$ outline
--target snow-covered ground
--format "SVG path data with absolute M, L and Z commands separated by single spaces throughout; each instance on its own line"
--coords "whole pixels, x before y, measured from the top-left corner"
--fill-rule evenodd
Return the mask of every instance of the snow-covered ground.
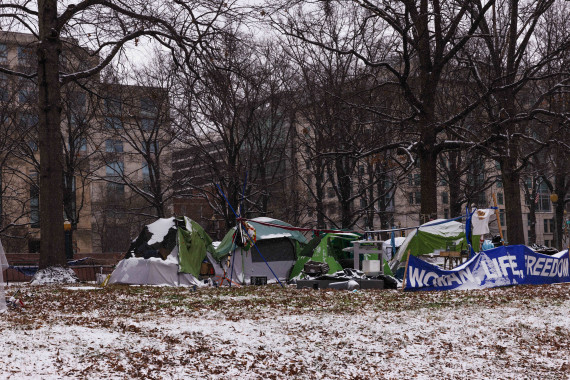
M 285 288 L 274 286 L 193 290 L 176 288 L 111 286 L 103 289 L 87 285 L 8 286 L 6 291 L 8 296 L 20 288 L 25 306 L 0 315 L 0 372 L 2 378 L 58 379 L 63 378 L 146 378 L 169 379 L 205 378 L 222 379 L 410 379 L 464 379 L 562 379 L 570 377 L 570 284 L 543 286 L 524 286 L 476 291 L 405 293 L 393 290 L 357 292 Z

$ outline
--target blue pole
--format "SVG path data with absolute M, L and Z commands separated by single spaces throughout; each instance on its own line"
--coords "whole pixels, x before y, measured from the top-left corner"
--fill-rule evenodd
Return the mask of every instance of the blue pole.
M 391 234 L 391 249 L 392 253 L 391 258 L 393 258 L 395 254 L 396 250 L 395 241 L 395 231 L 392 231 Z M 393 227 L 394 229 L 394 226 Z
M 260 256 L 264 261 L 267 266 L 270 270 L 273 275 L 280 285 L 284 288 L 284 286 L 278 278 L 271 267 L 270 266 L 264 256 L 263 256 L 255 243 L 251 238 L 248 233 L 245 234 L 252 244 L 256 249 Z M 227 198 L 219 186 L 216 183 L 216 186 L 218 189 L 220 193 L 224 198 L 228 204 L 230 208 L 236 217 L 237 218 L 239 217 L 229 202 Z M 244 229 L 247 231 L 247 230 L 244 225 Z

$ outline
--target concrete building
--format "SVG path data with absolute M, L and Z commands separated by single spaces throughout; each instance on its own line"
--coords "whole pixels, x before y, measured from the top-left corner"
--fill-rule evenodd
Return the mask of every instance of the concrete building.
M 73 244 L 76 253 L 124 251 L 142 225 L 161 210 L 166 214 L 171 214 L 170 191 L 171 158 L 170 145 L 173 136 L 170 127 L 168 97 L 164 90 L 158 88 L 106 83 L 97 75 L 88 80 L 69 84 L 62 88 L 62 117 L 61 124 L 64 149 L 62 156 L 64 168 L 64 216 L 72 224 Z M 1 184 L 1 211 L 2 242 L 7 252 L 36 252 L 40 249 L 39 188 L 39 157 L 37 135 L 37 91 L 34 81 L 0 73 L 2 85 L 0 95 L 0 115 L 2 132 L 0 144 Z M 0 65 L 12 70 L 27 73 L 34 73 L 36 69 L 35 38 L 27 33 L 0 32 Z M 66 70 L 77 71 L 96 64 L 98 56 L 78 47 L 75 41 L 63 41 L 62 63 Z

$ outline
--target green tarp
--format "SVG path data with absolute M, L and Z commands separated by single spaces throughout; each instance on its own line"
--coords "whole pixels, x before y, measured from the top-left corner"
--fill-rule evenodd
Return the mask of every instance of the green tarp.
M 293 231 L 277 227 L 263 225 L 255 222 L 256 220 L 273 224 L 292 227 L 290 224 L 276 219 L 262 217 L 251 220 L 247 222 L 255 228 L 257 240 L 270 239 L 281 237 L 285 237 L 295 241 L 295 247 L 299 250 L 299 244 L 303 245 L 307 243 L 307 240 L 304 235 L 297 231 Z M 214 259 L 218 261 L 230 254 L 233 248 L 233 236 L 237 230 L 234 226 L 224 237 L 212 255 Z
M 309 249 L 313 247 L 315 248 L 311 251 L 302 250 L 301 255 L 295 264 L 290 275 L 290 279 L 298 278 L 303 270 L 305 264 L 309 261 L 319 262 L 328 264 L 329 268 L 328 275 L 342 270 L 341 260 L 350 259 L 350 254 L 342 250 L 351 246 L 350 242 L 361 238 L 359 234 L 345 233 L 336 234 L 330 233 L 320 237 L 315 238 L 305 247 Z M 318 238 L 320 241 L 316 244 Z
M 449 237 L 433 234 L 419 230 L 408 245 L 403 257 L 403 261 L 407 259 L 407 252 L 411 252 L 414 256 L 418 256 L 432 253 L 436 250 L 446 249 L 449 247 L 455 246 L 454 250 L 468 249 L 464 232 L 457 235 Z
M 186 223 L 186 230 L 178 226 L 179 259 L 179 271 L 185 273 L 189 273 L 197 278 L 199 277 L 201 264 L 206 257 L 206 251 L 213 252 L 211 239 L 205 232 L 201 226 L 188 218 L 184 217 Z

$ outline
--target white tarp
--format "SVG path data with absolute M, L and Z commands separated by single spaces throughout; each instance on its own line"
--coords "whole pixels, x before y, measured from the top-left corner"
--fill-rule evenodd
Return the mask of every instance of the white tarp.
M 179 272 L 178 257 L 178 249 L 176 246 L 165 261 L 160 258 L 130 258 L 121 260 L 113 272 L 109 280 L 109 284 L 148 285 L 187 286 L 195 285 L 199 286 L 204 285 L 191 274 Z

